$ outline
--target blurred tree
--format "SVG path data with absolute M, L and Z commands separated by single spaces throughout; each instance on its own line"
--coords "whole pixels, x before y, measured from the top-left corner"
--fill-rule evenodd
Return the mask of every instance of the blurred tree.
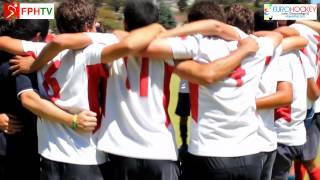
M 103 6 L 104 7 L 99 7 L 97 10 L 97 21 L 100 22 L 101 25 L 103 30 L 107 31 L 115 29 L 123 29 L 123 23 L 122 25 L 121 15 L 117 13 L 114 12 L 111 7 Z
M 259 7 L 260 3 L 260 1 L 259 0 L 255 0 L 255 7 Z
M 120 10 L 121 6 L 123 6 L 125 2 L 125 0 L 106 0 L 106 2 L 109 6 L 113 8 L 114 11 L 118 12 Z
M 165 28 L 170 29 L 175 27 L 176 26 L 176 22 L 171 12 L 169 7 L 162 1 L 160 1 L 159 10 L 159 23 L 163 25 Z
M 178 0 L 177 4 L 180 11 L 180 12 L 184 12 L 187 8 L 188 7 L 187 0 Z

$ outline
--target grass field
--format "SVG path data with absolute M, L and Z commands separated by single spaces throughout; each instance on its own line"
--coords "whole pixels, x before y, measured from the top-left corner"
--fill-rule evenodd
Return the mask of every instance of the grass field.
M 179 84 L 180 80 L 179 77 L 174 74 L 171 79 L 170 88 L 170 96 L 169 111 L 169 115 L 171 119 L 171 121 L 174 127 L 176 135 L 176 140 L 178 147 L 181 145 L 180 133 L 179 128 L 179 116 L 176 115 L 175 112 L 176 107 L 178 98 Z

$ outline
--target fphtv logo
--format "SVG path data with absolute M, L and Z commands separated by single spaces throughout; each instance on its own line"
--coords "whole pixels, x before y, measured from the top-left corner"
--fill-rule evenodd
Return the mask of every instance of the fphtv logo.
M 4 18 L 7 19 L 54 19 L 54 3 L 5 3 L 3 7 L 4 13 Z
M 264 4 L 264 19 L 267 20 L 298 20 L 296 19 L 305 20 L 317 20 L 317 5 L 315 4 Z

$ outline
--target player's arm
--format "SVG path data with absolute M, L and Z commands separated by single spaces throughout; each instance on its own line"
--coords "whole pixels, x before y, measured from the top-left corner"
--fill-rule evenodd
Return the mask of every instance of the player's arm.
M 130 32 L 130 34 L 125 37 L 118 43 L 108 46 L 107 46 L 102 50 L 101 55 L 101 62 L 104 63 L 108 63 L 117 59 L 121 57 L 125 56 L 129 54 L 136 55 L 147 47 L 153 39 L 162 32 L 166 30 L 159 24 L 154 23 L 145 27 L 134 30 Z
M 315 81 L 314 78 L 308 78 L 307 81 L 307 95 L 309 99 L 313 101 L 317 100 L 320 95 L 320 90 Z
M 11 54 L 23 55 L 25 54 L 24 49 L 23 49 L 21 40 L 16 39 L 6 36 L 0 36 L 0 50 L 7 52 Z
M 256 106 L 258 110 L 261 109 L 267 109 L 280 107 L 288 105 L 292 103 L 293 99 L 293 94 L 292 85 L 290 82 L 282 81 L 277 83 L 277 91 L 274 93 L 268 96 L 261 97 L 256 99 Z
M 0 114 L 0 130 L 7 134 L 14 134 L 18 132 L 20 132 L 23 127 L 21 121 L 17 121 L 17 118 L 14 116 L 9 114 L 1 113 Z
M 74 49 L 74 50 L 83 48 L 87 46 L 92 43 L 92 41 L 90 37 L 84 33 L 75 33 L 71 34 L 64 34 L 58 35 L 49 43 L 45 46 L 39 55 L 36 62 L 35 60 L 31 65 L 29 70 L 25 65 L 22 69 L 25 68 L 27 69 L 21 71 L 21 72 L 26 73 L 28 73 L 36 71 L 43 67 L 45 65 L 57 55 L 57 54 L 66 49 Z
M 306 38 L 299 36 L 291 36 L 293 37 L 288 37 L 283 39 L 281 43 L 282 47 L 283 51 L 282 49 L 282 54 L 285 54 L 292 51 L 301 49 L 308 45 L 308 40 Z
M 253 35 L 260 37 L 266 37 L 272 40 L 273 46 L 273 47 L 277 47 L 281 42 L 283 38 L 283 37 L 280 33 L 272 31 L 258 31 L 253 33 L 255 34 Z
M 296 23 L 303 24 L 311 28 L 317 32 L 320 33 L 320 23 L 318 21 L 304 20 L 296 20 Z
M 55 105 L 49 101 L 41 98 L 35 91 L 31 90 L 21 93 L 20 98 L 22 105 L 27 109 L 38 116 L 42 117 L 46 119 L 49 119 L 55 122 L 63 124 L 69 127 L 72 127 L 73 121 L 76 121 L 77 127 L 76 131 L 77 130 L 83 132 L 89 132 L 93 131 L 97 124 L 96 114 L 94 112 L 88 111 L 84 111 L 75 116 L 62 110 Z
M 180 27 L 175 28 L 162 33 L 157 37 L 161 38 L 168 37 L 181 36 L 197 34 L 202 34 L 206 36 L 218 36 L 226 40 L 239 40 L 240 38 L 239 33 L 233 27 L 229 25 L 216 20 L 201 20 L 189 23 L 188 23 Z
M 182 61 L 177 64 L 174 72 L 182 78 L 194 83 L 202 85 L 208 85 L 213 84 L 229 75 L 235 68 L 239 66 L 242 60 L 246 57 L 254 53 L 258 50 L 258 45 L 256 41 L 252 38 L 246 38 L 239 41 L 239 48 L 226 57 L 218 59 L 207 64 L 201 64 L 196 62 L 192 60 Z
M 286 37 L 299 36 L 300 34 L 298 31 L 293 28 L 286 26 L 281 26 L 283 27 L 279 27 L 274 30 L 276 32 L 277 32 L 281 33 L 283 37 Z
M 29 57 L 29 59 L 21 57 L 15 57 L 15 60 L 10 61 L 16 65 L 11 67 L 15 74 L 20 73 L 28 73 L 33 72 L 38 70 L 45 65 L 51 60 L 60 52 L 66 49 L 80 49 L 85 47 L 92 43 L 92 38 L 84 33 L 79 33 L 75 34 L 63 34 L 56 38 L 51 42 L 43 48 L 36 61 L 32 61 Z M 127 55 L 130 53 L 134 54 L 143 49 L 160 33 L 165 30 L 162 26 L 158 24 L 154 24 L 132 31 L 129 35 L 125 37 L 119 42 L 115 44 L 106 47 L 102 49 L 101 56 L 101 63 L 108 63 L 119 58 Z M 21 60 L 24 59 L 24 61 Z

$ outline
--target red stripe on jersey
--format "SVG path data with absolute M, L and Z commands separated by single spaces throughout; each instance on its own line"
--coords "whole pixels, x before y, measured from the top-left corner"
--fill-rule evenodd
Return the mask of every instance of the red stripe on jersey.
M 320 77 L 319 74 L 316 82 L 318 88 L 320 88 Z
M 58 60 L 54 62 L 53 62 L 44 75 L 44 79 L 43 86 L 49 98 L 52 102 L 54 102 L 59 99 L 60 99 L 60 87 L 58 81 L 53 77 L 52 76 L 59 68 L 61 64 L 62 63 Z M 53 92 L 51 96 L 49 93 L 49 86 L 51 86 L 52 92 Z
M 25 53 L 29 56 L 31 56 L 35 59 L 37 59 L 37 58 L 36 54 L 32 51 L 28 51 Z
M 314 35 L 314 36 L 317 40 L 318 41 L 317 45 L 316 58 L 316 65 L 318 65 L 319 57 L 319 53 L 318 55 L 320 48 L 320 35 Z
M 277 120 L 281 118 L 282 118 L 288 122 L 290 123 L 292 119 L 291 118 L 291 105 L 287 105 L 289 106 L 279 107 L 281 108 L 276 108 L 274 112 L 275 120 Z
M 228 76 L 236 80 L 236 86 L 239 87 L 243 85 L 243 81 L 242 78 L 246 73 L 247 72 L 243 69 L 241 68 L 243 67 L 239 66 Z
M 265 64 L 267 67 L 270 63 L 272 59 L 272 56 L 267 56 L 265 60 Z
M 142 60 L 140 76 L 140 96 L 143 97 L 147 97 L 148 95 L 148 87 L 149 71 L 149 59 L 144 57 L 143 56 Z
M 300 50 L 304 55 L 308 56 L 307 53 L 307 52 L 305 48 L 301 48 Z
M 86 69 L 88 78 L 88 98 L 90 110 L 96 113 L 97 115 L 97 125 L 94 131 L 94 132 L 98 129 L 100 128 L 102 116 L 105 112 L 105 108 L 106 92 L 107 84 L 108 72 L 103 64 L 97 64 L 95 65 L 87 65 Z M 98 93 L 100 92 L 101 94 Z
M 198 98 L 199 94 L 198 94 L 199 89 L 199 85 L 195 84 L 189 82 L 190 96 L 191 105 L 191 109 L 192 119 L 196 122 L 198 122 Z
M 187 38 L 187 36 L 185 34 L 184 36 L 180 36 L 181 40 L 186 40 Z
M 123 58 L 124 60 L 125 65 L 127 72 L 126 86 L 126 87 L 128 90 L 131 89 L 129 80 L 128 76 L 129 77 L 128 67 L 127 62 L 128 64 L 128 57 L 127 56 Z
M 172 67 L 165 63 L 164 66 L 164 76 L 163 89 L 164 93 L 163 100 L 163 106 L 165 111 L 166 117 L 166 119 L 165 124 L 167 128 L 170 124 L 171 123 L 168 112 L 168 109 L 170 97 L 170 84 L 171 76 L 173 71 L 173 67 Z

